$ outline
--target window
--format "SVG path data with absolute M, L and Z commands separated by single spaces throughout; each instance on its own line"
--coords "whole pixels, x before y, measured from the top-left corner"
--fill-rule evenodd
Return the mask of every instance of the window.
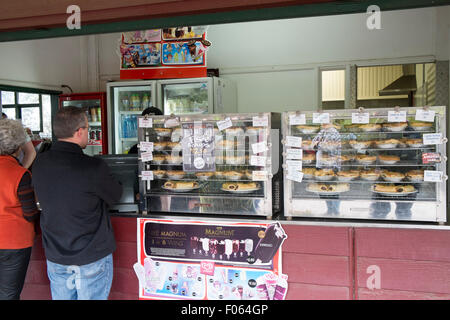
M 345 72 L 344 68 L 339 70 L 322 70 L 320 75 L 321 77 L 321 97 L 322 109 L 340 109 L 345 107 Z
M 41 137 L 51 138 L 52 134 L 51 123 L 51 94 L 32 93 L 20 91 L 19 90 L 15 91 L 0 90 L 0 101 L 2 108 L 2 112 L 6 114 L 9 119 L 20 119 L 24 127 L 31 129 L 33 133 L 42 135 Z

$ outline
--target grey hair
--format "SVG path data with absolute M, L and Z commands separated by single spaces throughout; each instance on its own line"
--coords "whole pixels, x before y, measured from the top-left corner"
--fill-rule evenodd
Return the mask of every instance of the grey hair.
M 20 121 L 9 119 L 2 119 L 0 122 L 0 155 L 11 155 L 16 151 L 26 142 L 26 138 L 24 129 Z

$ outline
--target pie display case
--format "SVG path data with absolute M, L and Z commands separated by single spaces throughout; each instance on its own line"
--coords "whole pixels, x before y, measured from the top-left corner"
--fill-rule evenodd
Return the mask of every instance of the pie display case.
M 280 191 L 282 184 L 280 140 L 281 113 L 250 113 L 245 114 L 178 115 L 164 116 L 141 116 L 138 120 L 138 149 L 140 208 L 143 214 L 167 213 L 211 214 L 264 216 L 269 219 L 281 210 Z
M 282 114 L 282 130 L 284 189 L 284 213 L 287 218 L 298 217 L 345 219 L 361 219 L 446 222 L 446 120 L 445 107 L 417 107 L 397 108 L 345 110 L 310 111 L 286 112 Z

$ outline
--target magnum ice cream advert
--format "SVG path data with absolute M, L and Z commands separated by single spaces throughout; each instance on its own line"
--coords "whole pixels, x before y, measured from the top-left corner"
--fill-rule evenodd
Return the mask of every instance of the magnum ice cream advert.
M 287 275 L 281 274 L 281 247 L 287 236 L 280 224 L 276 222 L 268 223 L 216 223 L 196 221 L 159 220 L 142 218 L 138 220 L 139 239 L 138 252 L 139 260 L 134 266 L 140 285 L 140 298 L 149 299 L 177 298 L 184 299 L 220 299 L 255 300 L 284 299 L 287 291 Z

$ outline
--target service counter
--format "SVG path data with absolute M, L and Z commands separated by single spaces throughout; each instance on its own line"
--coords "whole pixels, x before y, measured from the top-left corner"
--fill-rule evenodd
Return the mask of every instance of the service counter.
M 393 224 L 361 222 L 331 222 L 300 220 L 281 220 L 276 220 L 281 224 L 287 236 L 282 247 L 282 272 L 288 275 L 288 290 L 286 298 L 291 300 L 304 299 L 337 299 L 341 300 L 390 299 L 450 299 L 450 226 L 442 225 Z M 138 299 L 139 283 L 132 266 L 137 260 L 137 218 L 195 219 L 209 222 L 220 221 L 266 222 L 269 220 L 236 219 L 213 217 L 194 217 L 161 215 L 113 214 L 111 219 L 115 234 L 117 246 L 114 256 L 114 277 L 110 296 L 112 300 L 131 300 Z M 40 236 L 35 242 L 22 296 L 22 299 L 51 299 L 49 281 L 47 277 L 45 257 Z

